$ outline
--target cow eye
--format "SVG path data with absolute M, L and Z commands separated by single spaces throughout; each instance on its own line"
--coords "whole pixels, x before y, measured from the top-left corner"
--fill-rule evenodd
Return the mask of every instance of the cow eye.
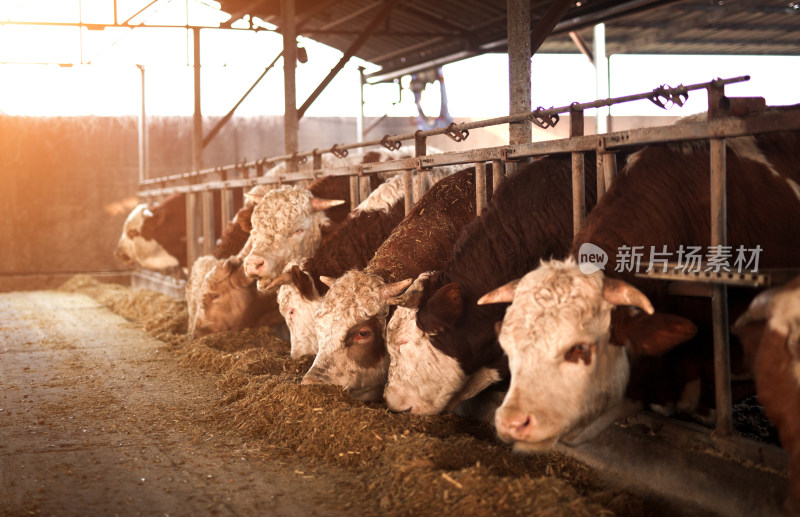
M 587 343 L 574 344 L 570 349 L 568 349 L 564 355 L 565 361 L 577 364 L 579 361 L 583 361 L 587 365 L 591 364 L 593 349 L 594 351 L 595 346 Z
M 130 238 L 134 238 L 140 235 L 140 232 L 136 229 L 129 229 L 127 232 L 127 236 Z
M 305 232 L 305 229 L 301 229 L 303 228 L 295 230 L 292 234 L 293 236 L 295 235 L 299 235 Z

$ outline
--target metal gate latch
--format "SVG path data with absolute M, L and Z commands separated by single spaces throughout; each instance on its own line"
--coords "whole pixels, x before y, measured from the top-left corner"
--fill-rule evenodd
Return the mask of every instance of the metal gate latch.
M 391 151 L 395 151 L 400 149 L 403 144 L 399 141 L 395 141 L 390 139 L 390 135 L 386 134 L 380 141 L 381 145 Z
M 465 129 L 466 130 L 460 130 L 458 126 L 454 121 L 445 129 L 445 134 L 455 141 L 457 142 L 461 142 L 467 139 L 469 135 L 469 131 Z
M 545 111 L 543 107 L 540 106 L 530 114 L 528 118 L 535 124 L 541 128 L 546 129 L 556 126 L 560 119 L 559 115 L 556 113 L 549 115 L 541 112 Z M 553 109 L 552 107 L 549 109 Z
M 688 98 L 688 92 L 682 84 L 677 87 L 673 88 L 668 85 L 663 85 L 653 90 L 653 91 L 648 97 L 649 100 L 663 109 L 669 109 L 676 105 L 682 107 Z
M 339 149 L 339 148 L 338 144 L 334 144 L 330 151 L 334 156 L 340 159 L 341 159 L 345 158 L 348 154 L 348 150 L 346 149 Z

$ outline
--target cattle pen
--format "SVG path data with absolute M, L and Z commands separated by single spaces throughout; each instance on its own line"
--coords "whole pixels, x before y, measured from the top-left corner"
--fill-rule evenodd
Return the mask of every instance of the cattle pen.
M 259 184 L 283 185 L 315 178 L 322 174 L 350 176 L 353 206 L 366 195 L 363 178 L 374 173 L 403 173 L 407 212 L 423 192 L 420 186 L 426 170 L 447 165 L 474 165 L 480 170 L 492 163 L 495 189 L 505 174 L 513 174 L 518 162 L 544 155 L 566 153 L 572 156 L 573 221 L 576 232 L 586 214 L 584 191 L 584 162 L 587 152 L 596 154 L 598 199 L 610 186 L 617 171 L 616 152 L 658 142 L 705 141 L 710 147 L 709 179 L 711 186 L 712 244 L 724 246 L 726 217 L 725 182 L 725 139 L 772 132 L 800 130 L 800 108 L 767 109 L 763 98 L 738 98 L 725 96 L 725 85 L 748 80 L 747 76 L 676 87 L 662 86 L 641 94 L 549 109 L 539 108 L 525 114 L 448 126 L 444 128 L 399 135 L 386 135 L 379 139 L 290 154 L 143 181 L 138 194 L 142 200 L 156 201 L 176 192 L 187 194 L 187 229 L 189 257 L 210 253 L 214 225 L 229 221 L 237 207 L 233 200 L 241 197 L 240 191 Z M 713 428 L 662 417 L 649 411 L 629 418 L 625 429 L 616 427 L 604 434 L 597 444 L 559 450 L 635 484 L 648 476 L 655 463 L 661 472 L 650 488 L 712 508 L 723 498 L 730 498 L 723 513 L 749 512 L 766 504 L 765 499 L 774 498 L 775 479 L 768 476 L 760 481 L 743 481 L 725 465 L 696 465 L 691 457 L 677 452 L 703 444 L 728 457 L 775 472 L 786 471 L 787 454 L 776 446 L 745 438 L 734 432 L 727 320 L 726 286 L 769 287 L 786 283 L 797 271 L 765 270 L 688 276 L 678 271 L 647 274 L 670 283 L 670 292 L 713 299 L 716 400 L 716 420 Z M 661 106 L 681 105 L 692 92 L 708 92 L 708 116 L 672 126 L 627 130 L 598 135 L 584 135 L 583 110 L 644 99 Z M 444 134 L 457 143 L 467 139 L 471 130 L 528 119 L 542 128 L 554 127 L 562 114 L 569 114 L 570 138 L 427 155 L 425 142 L 429 136 Z M 326 152 L 342 159 L 352 150 L 376 145 L 395 152 L 405 141 L 413 141 L 416 156 L 372 164 L 349 165 L 322 169 L 320 160 Z M 475 187 L 478 212 L 487 204 L 486 185 L 478 178 Z M 158 277 L 148 272 L 137 285 L 153 286 Z M 310 159 L 311 171 L 289 172 L 293 167 Z M 212 212 L 214 195 L 222 199 L 220 214 Z M 715 468 L 731 485 L 707 472 Z M 286 168 L 276 173 L 273 165 L 286 162 Z M 744 495 L 740 484 L 749 485 L 753 490 Z M 652 444 L 648 434 L 660 437 Z M 165 284 L 175 283 L 175 279 L 164 279 Z
M 630 95 L 633 76 L 612 79 L 611 55 L 800 56 L 798 0 L 317 0 L 41 0 L 0 8 L 0 33 L 14 44 L 15 29 L 74 32 L 74 62 L 47 62 L 69 71 L 139 58 L 138 40 L 148 53 L 177 55 L 181 69 L 185 117 L 162 116 L 157 107 L 161 75 L 160 60 L 127 61 L 137 91 L 124 116 L 14 121 L 0 104 L 0 173 L 7 188 L 4 262 L 0 308 L 0 516 L 65 515 L 475 516 L 800 516 L 800 288 L 800 158 L 800 105 L 770 105 L 756 69 L 713 66 L 673 87 L 659 78 Z M 475 65 L 467 75 L 468 113 L 510 113 L 494 119 L 450 117 L 442 67 L 494 53 L 507 54 L 508 109 L 484 111 L 484 83 L 503 86 L 506 79 Z M 548 304 L 524 284 L 531 305 L 500 297 L 563 258 L 577 282 L 600 284 L 596 305 L 589 290 L 568 289 L 567 308 L 549 320 L 529 307 Z M 596 91 L 538 106 L 536 82 L 567 88 L 566 60 L 534 67 L 536 53 L 588 59 Z M 258 77 L 224 117 L 214 105 L 231 100 L 217 83 L 246 58 Z M 344 70 L 361 83 L 357 116 L 342 96 L 336 110 L 308 108 L 330 101 Z M 367 125 L 365 88 L 396 86 L 397 103 Z M 356 281 L 334 288 L 339 272 L 323 271 L 326 254 L 340 258 L 348 249 L 370 264 L 340 268 Z M 666 320 L 684 340 L 673 348 L 643 343 Z M 419 98 L 439 81 L 440 117 L 426 117 Z M 575 419 L 558 434 L 525 434 L 525 428 L 547 428 L 553 412 Z M 624 116 L 623 104 L 673 110 L 670 117 Z M 282 69 L 280 107 L 264 109 L 280 85 L 256 87 L 266 75 Z M 397 117 L 405 89 L 413 93 L 418 117 Z M 761 98 L 730 95 L 751 79 Z M 220 35 L 251 38 L 240 47 L 222 45 Z M 155 32 L 184 35 L 159 49 Z M 112 105 L 127 102 L 119 88 L 106 88 Z M 311 326 L 300 340 L 290 318 Z M 407 384 L 389 394 L 398 369 Z M 282 224 L 283 214 L 294 210 L 300 223 Z M 379 306 L 376 312 L 361 305 L 362 292 Z M 602 381 L 572 382 L 587 370 Z M 114 225 L 132 207 L 121 236 Z M 327 66 L 319 48 L 338 51 Z M 631 411 L 631 391 L 646 401 Z M 62 8 L 75 16 L 53 22 Z

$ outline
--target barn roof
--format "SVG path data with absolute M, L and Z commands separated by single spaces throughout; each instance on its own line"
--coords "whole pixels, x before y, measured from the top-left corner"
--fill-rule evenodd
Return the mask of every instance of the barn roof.
M 800 0 L 578 0 L 571 4 L 567 12 L 540 48 L 538 53 L 573 53 L 577 51 L 574 37 L 592 43 L 592 26 L 600 22 L 606 22 L 606 47 L 608 55 L 624 53 L 653 54 L 796 55 L 800 55 Z M 433 1 L 401 0 L 354 55 L 383 67 L 374 78 L 417 70 L 488 52 L 506 52 L 506 0 L 439 0 Z M 295 0 L 297 33 L 343 51 L 347 49 L 376 16 L 384 4 L 383 0 Z M 232 22 L 246 15 L 253 15 L 281 27 L 280 0 L 220 0 L 222 10 L 232 14 Z M 552 4 L 553 0 L 531 0 L 531 28 L 535 26 Z

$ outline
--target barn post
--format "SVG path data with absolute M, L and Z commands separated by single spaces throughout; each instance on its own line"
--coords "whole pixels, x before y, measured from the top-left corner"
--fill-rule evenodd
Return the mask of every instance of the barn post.
M 299 129 L 298 114 L 296 103 L 296 78 L 295 74 L 297 54 L 295 8 L 295 0 L 281 0 L 281 29 L 283 38 L 284 83 L 285 101 L 284 126 L 284 141 L 286 154 L 292 154 L 298 152 L 298 133 Z M 286 172 L 292 172 L 297 170 L 297 164 L 295 158 L 286 161 Z
M 208 255 L 212 254 L 215 246 L 214 227 L 214 192 L 208 189 L 204 189 L 201 194 L 201 201 L 202 205 L 201 209 L 203 242 L 202 247 L 203 254 Z
M 714 284 L 712 288 L 712 312 L 716 405 L 716 422 L 715 431 L 718 436 L 729 436 L 732 432 L 732 403 L 728 319 L 727 288 L 724 284 Z M 726 138 L 711 138 L 709 142 L 710 150 L 710 211 L 711 229 L 710 242 L 711 246 L 723 246 L 727 244 L 727 226 L 726 215 L 727 211 L 726 186 Z M 724 97 L 724 85 L 713 84 L 708 91 L 709 110 L 708 115 L 709 120 L 724 114 L 720 112 L 720 103 Z
M 585 216 L 585 185 L 584 154 L 581 152 L 572 152 L 572 187 L 573 209 L 573 233 L 577 233 L 582 223 Z M 573 104 L 570 108 L 570 137 L 583 136 L 584 132 L 584 112 Z
M 605 152 L 603 173 L 605 185 L 605 191 L 609 190 L 617 172 L 617 167 L 616 152 Z
M 349 182 L 351 205 L 351 210 L 356 208 L 360 202 L 359 197 L 359 177 L 355 175 L 349 176 Z
M 197 171 L 202 169 L 202 147 L 203 135 L 201 101 L 200 49 L 200 29 L 197 27 L 192 28 L 193 36 L 193 74 L 194 96 L 193 130 L 192 135 L 192 170 Z
M 505 165 L 502 160 L 493 160 L 492 163 L 493 187 L 493 192 L 497 190 L 504 178 L 504 173 Z
M 235 214 L 234 207 L 234 196 L 233 189 L 227 186 L 220 190 L 220 208 L 221 212 L 219 222 L 221 224 L 220 228 L 224 229 L 228 222 L 232 221 Z
M 479 217 L 486 206 L 486 162 L 480 161 L 475 163 L 475 184 L 476 206 L 476 213 Z
M 404 193 L 405 197 L 404 202 L 405 215 L 409 214 L 413 207 L 413 182 L 412 178 L 413 170 L 409 169 L 405 169 L 403 171 L 404 179 L 403 177 Z
M 197 244 L 197 227 L 196 220 L 197 210 L 196 193 L 189 189 L 186 193 L 186 220 L 187 226 L 186 230 L 187 260 L 187 267 L 190 269 L 198 255 Z
M 596 199 L 598 203 L 605 193 L 605 176 L 604 172 L 605 168 L 605 162 L 607 154 L 598 149 L 596 152 L 596 188 L 597 190 Z
M 507 27 L 508 43 L 510 115 L 531 112 L 531 32 L 530 19 L 531 15 L 530 0 L 507 0 Z M 527 118 L 518 122 L 509 123 L 509 141 L 511 145 L 517 144 L 530 143 L 532 138 L 532 130 L 531 121 Z
M 145 179 L 149 179 L 149 148 L 147 124 L 146 105 L 145 70 L 144 65 L 137 65 L 140 71 L 141 79 L 141 108 L 138 127 L 138 148 L 139 170 L 139 183 L 141 184 Z
M 415 192 L 414 202 L 418 202 L 425 193 L 425 192 L 430 185 L 427 170 L 421 167 L 421 160 L 417 160 L 418 166 L 416 177 L 416 179 L 419 184 L 419 193 Z M 415 134 L 415 156 L 418 158 L 423 157 L 427 155 L 427 137 L 421 134 L 421 130 L 418 130 Z
M 609 62 L 606 52 L 606 39 L 605 24 L 601 23 L 594 26 L 593 51 L 596 82 L 596 98 L 599 100 L 610 97 L 609 73 Z M 609 129 L 610 106 L 596 107 L 596 134 L 608 133 Z

